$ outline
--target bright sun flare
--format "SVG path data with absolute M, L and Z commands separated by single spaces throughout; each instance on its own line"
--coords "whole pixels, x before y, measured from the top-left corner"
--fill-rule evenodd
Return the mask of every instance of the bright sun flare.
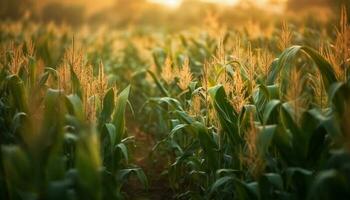
M 181 4 L 182 0 L 148 0 L 151 2 L 158 3 L 171 8 L 175 8 L 179 6 Z

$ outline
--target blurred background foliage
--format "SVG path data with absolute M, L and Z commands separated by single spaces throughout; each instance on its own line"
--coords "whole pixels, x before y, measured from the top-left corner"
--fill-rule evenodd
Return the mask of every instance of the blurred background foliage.
M 269 0 L 265 1 L 243 0 L 231 6 L 224 4 L 215 4 L 211 1 L 189 0 L 184 0 L 178 5 L 165 9 L 158 1 L 144 0 L 104 0 L 100 1 L 94 0 L 82 0 L 72 1 L 64 0 L 60 1 L 54 0 L 2 0 L 0 3 L 0 18 L 16 20 L 24 17 L 40 22 L 53 22 L 59 24 L 69 24 L 74 26 L 78 26 L 84 24 L 94 25 L 107 24 L 116 27 L 139 26 L 160 27 L 173 30 L 180 29 L 203 22 L 206 13 L 211 12 L 218 14 L 222 22 L 231 25 L 238 26 L 246 23 L 250 20 L 256 20 L 260 21 L 269 20 L 271 15 L 281 15 L 286 16 L 290 13 L 297 13 L 301 20 L 306 15 L 316 15 L 313 11 L 323 9 L 321 18 L 330 18 L 334 17 L 328 13 L 339 12 L 340 5 L 345 5 L 349 11 L 350 1 L 346 0 Z M 264 2 L 265 6 L 260 6 L 257 2 Z M 183 23 L 185 18 L 187 23 Z M 245 14 L 249 11 L 249 15 Z

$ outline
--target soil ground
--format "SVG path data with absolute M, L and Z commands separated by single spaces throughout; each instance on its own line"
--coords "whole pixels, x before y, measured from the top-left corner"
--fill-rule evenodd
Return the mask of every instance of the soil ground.
M 149 187 L 147 191 L 140 182 L 134 177 L 131 178 L 128 184 L 124 186 L 124 190 L 127 194 L 127 199 L 134 200 L 167 200 L 172 199 L 173 195 L 166 176 L 162 175 L 163 170 L 164 172 L 166 160 L 155 155 L 151 158 L 152 149 L 155 144 L 155 139 L 149 134 L 143 132 L 138 129 L 136 125 L 128 128 L 130 135 L 135 136 L 135 146 L 132 152 L 132 163 L 135 164 L 143 169 L 148 179 Z

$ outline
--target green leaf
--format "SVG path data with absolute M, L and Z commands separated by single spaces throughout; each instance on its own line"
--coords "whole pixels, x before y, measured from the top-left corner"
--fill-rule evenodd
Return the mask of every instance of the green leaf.
M 207 131 L 207 128 L 202 124 L 198 122 L 193 122 L 195 123 L 191 124 L 194 128 L 198 135 L 199 140 L 202 148 L 204 151 L 207 158 L 208 165 L 210 166 L 210 170 L 211 170 L 215 171 L 218 167 L 218 163 L 220 162 L 217 151 L 218 147 L 214 140 L 209 134 Z
M 262 176 L 264 177 L 275 187 L 280 190 L 284 189 L 283 188 L 283 181 L 281 175 L 276 173 L 267 173 Z
M 183 129 L 189 126 L 188 124 L 179 124 L 177 125 L 173 128 L 169 134 L 170 137 L 173 137 L 174 134 Z
M 329 98 L 331 101 L 333 105 L 335 111 L 342 117 L 342 116 L 346 110 L 347 107 L 349 103 L 350 97 L 350 87 L 345 83 L 339 82 L 332 84 L 329 90 Z
M 262 155 L 266 156 L 268 153 L 268 149 L 270 145 L 272 142 L 275 132 L 277 128 L 277 126 L 275 125 L 271 125 L 267 126 L 264 126 L 260 128 L 262 129 L 260 132 L 258 136 L 257 142 L 258 152 Z
M 271 85 L 277 78 L 277 75 L 282 71 L 281 80 L 282 84 L 288 82 L 289 75 L 292 65 L 293 61 L 299 52 L 304 54 L 310 57 L 316 65 L 318 70 L 319 70 L 325 87 L 328 92 L 329 86 L 337 81 L 335 73 L 332 67 L 326 59 L 321 56 L 318 52 L 311 48 L 306 46 L 300 46 L 296 45 L 286 49 L 280 56 L 279 58 L 273 66 L 272 72 L 269 74 L 268 81 Z M 286 89 L 287 85 L 281 86 L 281 88 L 283 91 Z
M 1 148 L 2 159 L 1 162 L 3 164 L 3 168 L 6 180 L 10 187 L 9 186 L 10 191 L 15 189 L 19 187 L 24 187 L 27 183 L 31 184 L 31 180 L 33 179 L 33 175 L 31 172 L 31 165 L 30 160 L 27 154 L 22 149 L 17 146 L 10 146 L 2 145 Z M 16 191 L 11 191 L 14 192 Z
M 295 152 L 295 156 L 298 157 L 298 161 L 300 165 L 304 166 L 308 163 L 307 161 L 310 139 L 313 133 L 318 127 L 320 123 L 318 119 L 313 116 L 310 112 L 302 112 L 301 119 L 297 122 L 293 116 L 295 112 L 290 103 L 283 103 L 281 107 L 283 123 L 291 132 L 293 137 L 292 138 L 293 151 Z
M 15 106 L 19 111 L 27 113 L 28 111 L 27 99 L 23 81 L 16 75 L 11 75 L 6 78 L 7 80 L 7 86 L 13 98 L 13 99 Z
M 81 121 L 81 122 L 85 120 L 85 117 L 83 108 L 83 104 L 79 96 L 75 94 L 71 94 L 71 95 L 66 96 L 66 103 L 69 114 L 70 114 L 74 116 Z
M 110 123 L 106 123 L 104 126 L 104 130 L 107 131 L 109 137 L 110 143 L 111 152 L 112 152 L 114 147 L 116 144 L 116 126 L 115 128 L 114 124 Z
M 235 182 L 234 181 L 234 177 L 230 176 L 226 176 L 222 177 L 216 180 L 210 188 L 210 194 L 215 193 L 213 192 L 220 190 L 218 189 L 225 185 L 229 183 Z
M 116 145 L 115 148 L 120 150 L 124 157 L 126 161 L 126 163 L 128 163 L 128 159 L 129 161 L 128 156 L 128 152 L 127 148 L 124 143 L 120 143 Z
M 260 199 L 275 199 L 276 197 L 275 193 L 276 194 L 278 190 L 283 190 L 283 182 L 282 178 L 279 174 L 273 173 L 267 173 L 263 175 L 262 175 L 259 180 L 259 187 Z
M 164 96 L 169 97 L 170 95 L 169 93 L 158 79 L 154 73 L 150 70 L 147 70 L 147 71 L 151 76 L 155 82 L 157 86 L 160 90 Z
M 39 148 L 51 147 L 51 145 L 60 145 L 61 141 L 63 141 L 63 131 L 64 117 L 66 113 L 63 96 L 61 90 L 52 89 L 48 89 L 45 96 L 44 101 L 44 112 L 42 126 L 40 130 L 41 136 L 43 140 L 42 141 L 45 145 Z M 47 153 L 43 155 L 49 156 L 49 154 Z M 43 149 L 47 151 L 51 149 Z
M 263 114 L 263 124 L 267 124 L 270 118 L 271 118 L 271 113 L 272 115 L 273 111 L 277 109 L 281 104 L 280 100 L 275 99 L 270 101 L 266 104 Z
M 177 99 L 169 97 L 162 97 L 158 98 L 151 98 L 150 97 L 149 102 L 157 102 L 158 104 L 162 104 L 162 103 L 166 104 L 172 108 L 173 109 L 183 111 L 183 109 L 180 102 Z
M 128 168 L 130 169 L 125 169 L 119 170 L 116 176 L 116 179 L 120 182 L 125 182 L 128 177 L 133 174 L 135 174 L 139 180 L 147 190 L 148 186 L 148 181 L 146 176 L 141 168 Z
M 125 110 L 129 95 L 130 91 L 130 86 L 129 86 L 123 90 L 118 96 L 117 105 L 116 103 L 116 108 L 113 119 L 113 124 L 115 125 L 116 129 L 116 139 L 115 144 L 119 144 L 121 141 L 121 140 L 123 137 L 125 129 Z
M 241 171 L 234 169 L 220 169 L 216 171 L 216 175 L 219 176 L 221 176 L 225 174 L 228 174 L 233 175 L 231 174 L 241 173 Z
M 106 93 L 104 97 L 103 102 L 102 110 L 101 112 L 98 121 L 99 119 L 98 125 L 99 123 L 99 129 L 101 129 L 104 123 L 109 122 L 112 114 L 114 110 L 115 105 L 114 102 L 114 92 L 113 88 L 110 88 Z
M 218 85 L 209 89 L 209 93 L 212 101 L 212 103 L 218 115 L 219 120 L 222 127 L 228 135 L 228 137 L 232 145 L 234 145 L 234 146 L 240 142 L 240 137 L 238 133 L 237 120 L 237 114 L 234 110 L 230 103 L 228 102 L 227 97 L 225 93 L 225 91 L 222 85 Z

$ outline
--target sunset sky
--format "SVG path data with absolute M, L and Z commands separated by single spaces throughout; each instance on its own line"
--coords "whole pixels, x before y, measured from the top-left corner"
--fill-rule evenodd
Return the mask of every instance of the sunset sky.
M 183 0 L 147 0 L 147 1 L 161 4 L 165 6 L 174 7 L 179 6 Z M 215 3 L 229 5 L 235 5 L 240 2 L 246 0 L 197 0 L 199 1 Z M 91 2 L 96 3 L 103 5 L 109 5 L 113 4 L 115 0 L 87 0 L 87 2 Z M 256 3 L 257 4 L 261 4 L 261 5 L 265 4 L 269 2 L 285 2 L 288 0 L 249 0 Z M 76 1 L 77 2 L 80 0 Z
M 89 13 L 93 13 L 109 6 L 112 6 L 116 0 L 77 0 L 73 1 L 69 0 L 59 0 L 59 2 L 63 2 L 69 4 L 82 4 L 87 5 L 88 11 Z M 196 0 L 199 1 L 213 3 L 218 4 L 222 4 L 226 6 L 233 6 L 239 3 L 244 1 L 248 1 L 253 2 L 260 6 L 269 6 L 268 2 L 281 3 L 288 1 L 286 0 Z M 179 6 L 183 0 L 146 0 L 149 2 L 159 4 L 172 9 L 175 9 Z M 53 1 L 58 1 L 56 0 L 42 0 L 43 2 L 48 1 L 46 2 Z

